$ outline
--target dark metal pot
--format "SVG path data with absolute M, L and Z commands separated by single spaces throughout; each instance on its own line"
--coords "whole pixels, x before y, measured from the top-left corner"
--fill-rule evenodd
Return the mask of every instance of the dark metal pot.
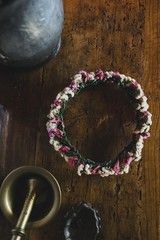
M 63 5 L 62 0 L 0 0 L 0 63 L 8 66 L 19 67 L 32 67 L 40 65 L 52 57 L 56 56 L 57 53 L 60 47 L 61 39 L 61 35 L 63 24 L 64 18 Z

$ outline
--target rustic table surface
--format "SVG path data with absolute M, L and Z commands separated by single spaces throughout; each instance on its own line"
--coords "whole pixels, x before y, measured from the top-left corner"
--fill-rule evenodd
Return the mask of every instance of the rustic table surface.
M 31 71 L 10 71 L 0 67 L 0 178 L 1 182 L 10 171 L 22 165 L 37 165 L 45 168 L 55 175 L 61 187 L 63 196 L 61 208 L 55 219 L 45 227 L 38 230 L 31 230 L 28 236 L 28 240 L 61 240 L 63 218 L 68 208 L 82 201 L 89 202 L 100 211 L 102 229 L 96 240 L 139 240 L 160 240 L 160 137 L 159 133 L 160 123 L 160 70 L 160 0 L 113 0 L 85 0 L 81 1 L 65 0 L 64 4 L 65 18 L 61 49 L 57 57 L 41 68 Z M 147 96 L 153 116 L 153 125 L 151 131 L 151 138 L 145 142 L 142 159 L 139 163 L 133 162 L 129 174 L 118 176 L 112 176 L 104 179 L 97 176 L 85 176 L 79 177 L 74 169 L 69 166 L 50 145 L 45 126 L 51 103 L 59 91 L 70 83 L 70 78 L 80 70 L 94 71 L 98 68 L 116 71 L 129 75 L 136 79 L 143 87 Z M 122 92 L 110 87 L 96 87 L 84 91 L 68 104 L 65 114 L 65 120 L 68 137 L 81 153 L 97 161 L 101 159 L 106 161 L 117 154 L 130 140 L 133 122 L 131 110 L 127 99 Z M 11 238 L 11 226 L 0 211 L 0 239 L 6 240 Z

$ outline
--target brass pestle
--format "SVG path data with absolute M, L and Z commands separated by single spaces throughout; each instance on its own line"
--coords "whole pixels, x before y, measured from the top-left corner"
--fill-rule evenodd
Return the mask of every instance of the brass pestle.
M 12 235 L 13 235 L 11 240 L 22 240 L 25 235 L 25 231 L 27 223 L 31 214 L 32 209 L 34 205 L 36 198 L 41 190 L 41 189 L 43 185 L 43 181 L 37 178 L 32 178 L 28 180 L 28 194 L 24 203 L 24 205 L 17 222 L 16 226 L 12 231 Z

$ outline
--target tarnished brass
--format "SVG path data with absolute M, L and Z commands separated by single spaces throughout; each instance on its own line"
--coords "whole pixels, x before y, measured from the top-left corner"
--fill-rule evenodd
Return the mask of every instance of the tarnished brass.
M 37 228 L 42 226 L 46 224 L 55 216 L 59 209 L 61 204 L 61 192 L 60 187 L 57 181 L 51 173 L 44 169 L 40 167 L 34 166 L 23 166 L 16 169 L 9 174 L 5 179 L 2 184 L 0 191 L 0 205 L 3 213 L 10 222 L 16 223 L 16 227 L 12 231 L 12 240 L 20 240 L 24 237 L 26 228 Z

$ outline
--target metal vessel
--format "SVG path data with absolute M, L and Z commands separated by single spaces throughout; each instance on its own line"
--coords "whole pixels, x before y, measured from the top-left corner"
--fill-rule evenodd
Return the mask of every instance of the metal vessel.
M 63 24 L 64 19 L 63 4 L 62 0 L 1 0 L 0 3 L 0 63 L 7 66 L 25 68 L 38 66 L 42 64 L 52 57 L 55 57 L 60 48 L 61 42 L 61 35 Z
M 12 240 L 19 240 L 23 239 L 26 234 L 26 229 L 42 227 L 54 218 L 58 211 L 60 207 L 61 203 L 61 190 L 59 185 L 57 181 L 52 174 L 43 168 L 35 166 L 23 166 L 16 169 L 9 174 L 5 179 L 2 184 L 0 191 L 0 206 L 4 215 L 8 220 L 16 225 L 14 229 L 12 229 Z

